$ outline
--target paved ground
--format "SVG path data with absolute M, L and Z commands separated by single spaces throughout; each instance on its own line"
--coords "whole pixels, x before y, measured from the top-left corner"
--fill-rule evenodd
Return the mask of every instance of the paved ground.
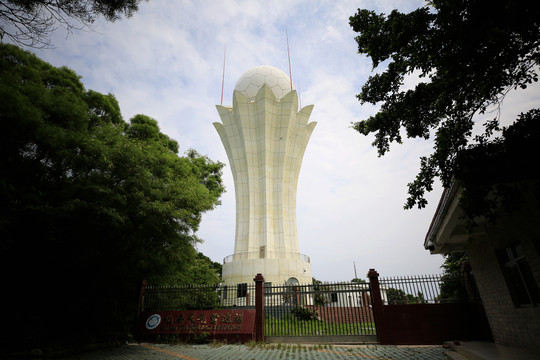
M 330 360 L 346 359 L 397 360 L 443 360 L 448 359 L 443 351 L 448 351 L 440 346 L 386 346 L 376 345 L 354 346 L 336 346 L 306 345 L 302 346 L 287 344 L 271 344 L 264 347 L 241 345 L 167 345 L 145 344 L 131 344 L 117 348 L 89 352 L 70 357 L 65 360 L 172 360 L 176 359 L 195 360 Z

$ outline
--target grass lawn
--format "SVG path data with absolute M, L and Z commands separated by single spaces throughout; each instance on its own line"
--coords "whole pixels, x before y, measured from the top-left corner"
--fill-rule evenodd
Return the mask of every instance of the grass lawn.
M 286 318 L 278 319 L 271 317 L 265 317 L 265 332 L 266 336 L 287 336 L 310 335 L 376 335 L 374 322 L 354 323 L 330 323 L 323 320 L 298 320 L 294 318 Z

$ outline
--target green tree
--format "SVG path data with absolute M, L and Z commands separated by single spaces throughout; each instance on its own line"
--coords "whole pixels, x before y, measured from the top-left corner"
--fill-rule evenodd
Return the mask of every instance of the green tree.
M 138 10 L 138 5 L 141 0 L 71 0 L 67 1 L 19 0 L 0 0 L 0 39 L 6 38 L 21 46 L 40 47 L 51 47 L 50 37 L 59 25 L 69 32 L 89 27 L 100 15 L 109 21 L 114 21 L 123 16 L 129 17 Z
M 443 273 L 441 278 L 440 293 L 438 300 L 441 302 L 452 302 L 461 301 L 459 302 L 467 301 L 467 290 L 464 282 L 464 278 L 461 271 L 461 265 L 468 260 L 468 256 L 463 253 L 451 253 L 444 256 L 445 260 L 441 266 Z
M 321 285 L 323 285 L 323 282 L 313 277 L 312 278 L 312 282 L 314 289 L 314 304 L 323 306 L 327 303 L 329 302 L 326 296 L 325 296 L 327 293 L 326 289 L 321 288 Z
M 502 210 L 510 213 L 520 208 L 526 201 L 530 201 L 532 194 L 538 193 L 540 186 L 540 178 L 533 159 L 540 158 L 540 109 L 534 109 L 520 115 L 515 123 L 502 129 L 502 135 L 490 141 L 482 141 L 457 155 L 455 170 L 455 176 L 463 186 L 463 190 L 460 200 L 460 206 L 466 215 L 466 225 L 469 231 L 475 226 L 475 218 L 483 216 L 494 222 L 502 214 Z
M 386 291 L 388 302 L 390 304 L 420 304 L 425 303 L 425 299 L 423 293 L 419 291 L 416 296 L 409 294 L 402 290 L 393 288 L 387 288 Z
M 387 65 L 385 70 L 370 77 L 357 96 L 360 102 L 380 105 L 379 113 L 353 124 L 355 130 L 365 135 L 375 133 L 374 145 L 381 157 L 388 151 L 392 142 L 402 143 L 402 136 L 427 139 L 434 135 L 434 150 L 431 155 L 420 159 L 420 170 L 415 180 L 408 185 L 408 197 L 405 208 L 426 206 L 425 192 L 432 190 L 434 178 L 439 177 L 445 187 L 449 187 L 452 177 L 462 164 L 461 152 L 475 148 L 482 152 L 485 148 L 475 146 L 488 146 L 499 132 L 498 117 L 485 123 L 485 133 L 473 138 L 472 131 L 476 116 L 500 105 L 507 93 L 514 88 L 524 88 L 538 80 L 538 66 L 540 62 L 540 14 L 535 3 L 500 0 L 492 1 L 482 0 L 464 1 L 432 0 L 426 6 L 406 14 L 394 10 L 388 16 L 361 8 L 350 20 L 351 29 L 360 34 L 356 37 L 359 53 L 370 56 L 374 69 L 380 65 Z M 414 73 L 420 75 L 420 82 L 412 89 L 402 88 L 405 77 Z
M 403 303 L 405 298 L 406 298 L 406 294 L 403 290 L 399 289 L 392 288 L 388 288 L 387 290 L 386 288 L 386 293 L 389 305 L 390 304 L 399 304 Z
M 457 277 L 462 275 L 461 268 L 462 264 L 468 261 L 468 256 L 464 253 L 452 253 L 443 255 L 444 261 L 441 267 L 443 270 L 443 275 L 453 277 Z
M 221 283 L 222 267 L 220 263 L 213 261 L 202 253 L 198 252 L 194 257 L 193 261 L 190 265 L 190 270 L 180 274 L 177 283 L 184 284 L 212 285 Z
M 178 143 L 160 132 L 157 122 L 148 116 L 137 115 L 128 123 L 123 120 L 115 97 L 86 90 L 77 75 L 66 67 L 57 68 L 12 45 L 0 45 L 0 118 L 3 128 L 0 135 L 0 253 L 3 273 L 7 276 L 4 286 L 9 290 L 9 323 L 13 325 L 11 334 L 26 346 L 38 346 L 43 343 L 103 340 L 127 334 L 131 329 L 142 279 L 152 284 L 172 284 L 202 268 L 215 281 L 215 265 L 206 263 L 205 257 L 198 256 L 194 246 L 199 240 L 194 235 L 200 223 L 202 214 L 216 206 L 224 189 L 221 178 L 222 165 L 190 149 L 184 157 L 178 156 Z
M 415 302 L 412 303 L 422 304 L 426 303 L 425 297 L 424 296 L 422 292 L 418 291 L 416 297 L 412 296 L 411 300 Z
M 350 281 L 353 283 L 359 283 L 363 284 L 367 282 L 363 279 L 358 278 L 354 278 Z

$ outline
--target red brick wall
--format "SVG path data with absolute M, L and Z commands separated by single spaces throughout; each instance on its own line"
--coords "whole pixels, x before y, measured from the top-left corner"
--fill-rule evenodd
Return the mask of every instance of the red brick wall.
M 337 323 L 349 323 L 370 322 L 374 322 L 373 312 L 370 307 L 346 307 L 306 306 L 312 309 L 317 311 L 320 318 L 326 322 Z

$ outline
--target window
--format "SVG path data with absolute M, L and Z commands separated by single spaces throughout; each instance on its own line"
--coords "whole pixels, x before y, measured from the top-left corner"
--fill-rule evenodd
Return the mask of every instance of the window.
M 331 302 L 338 302 L 338 294 L 334 292 L 332 293 L 331 294 Z
M 499 251 L 498 252 L 498 257 L 511 295 L 515 306 L 534 305 L 540 303 L 540 291 L 531 271 L 523 250 L 522 245 L 515 244 Z
M 246 297 L 247 295 L 247 283 L 242 283 L 237 285 L 237 296 L 238 298 L 242 297 Z
M 294 277 L 290 277 L 286 282 L 286 285 L 293 286 L 299 285 L 299 281 Z
M 270 295 L 272 292 L 272 287 L 271 289 L 272 283 L 270 282 L 264 282 L 264 294 L 266 295 Z
M 223 286 L 222 291 L 222 299 L 224 299 L 224 300 L 228 298 L 227 291 L 228 291 L 228 287 L 227 286 Z

